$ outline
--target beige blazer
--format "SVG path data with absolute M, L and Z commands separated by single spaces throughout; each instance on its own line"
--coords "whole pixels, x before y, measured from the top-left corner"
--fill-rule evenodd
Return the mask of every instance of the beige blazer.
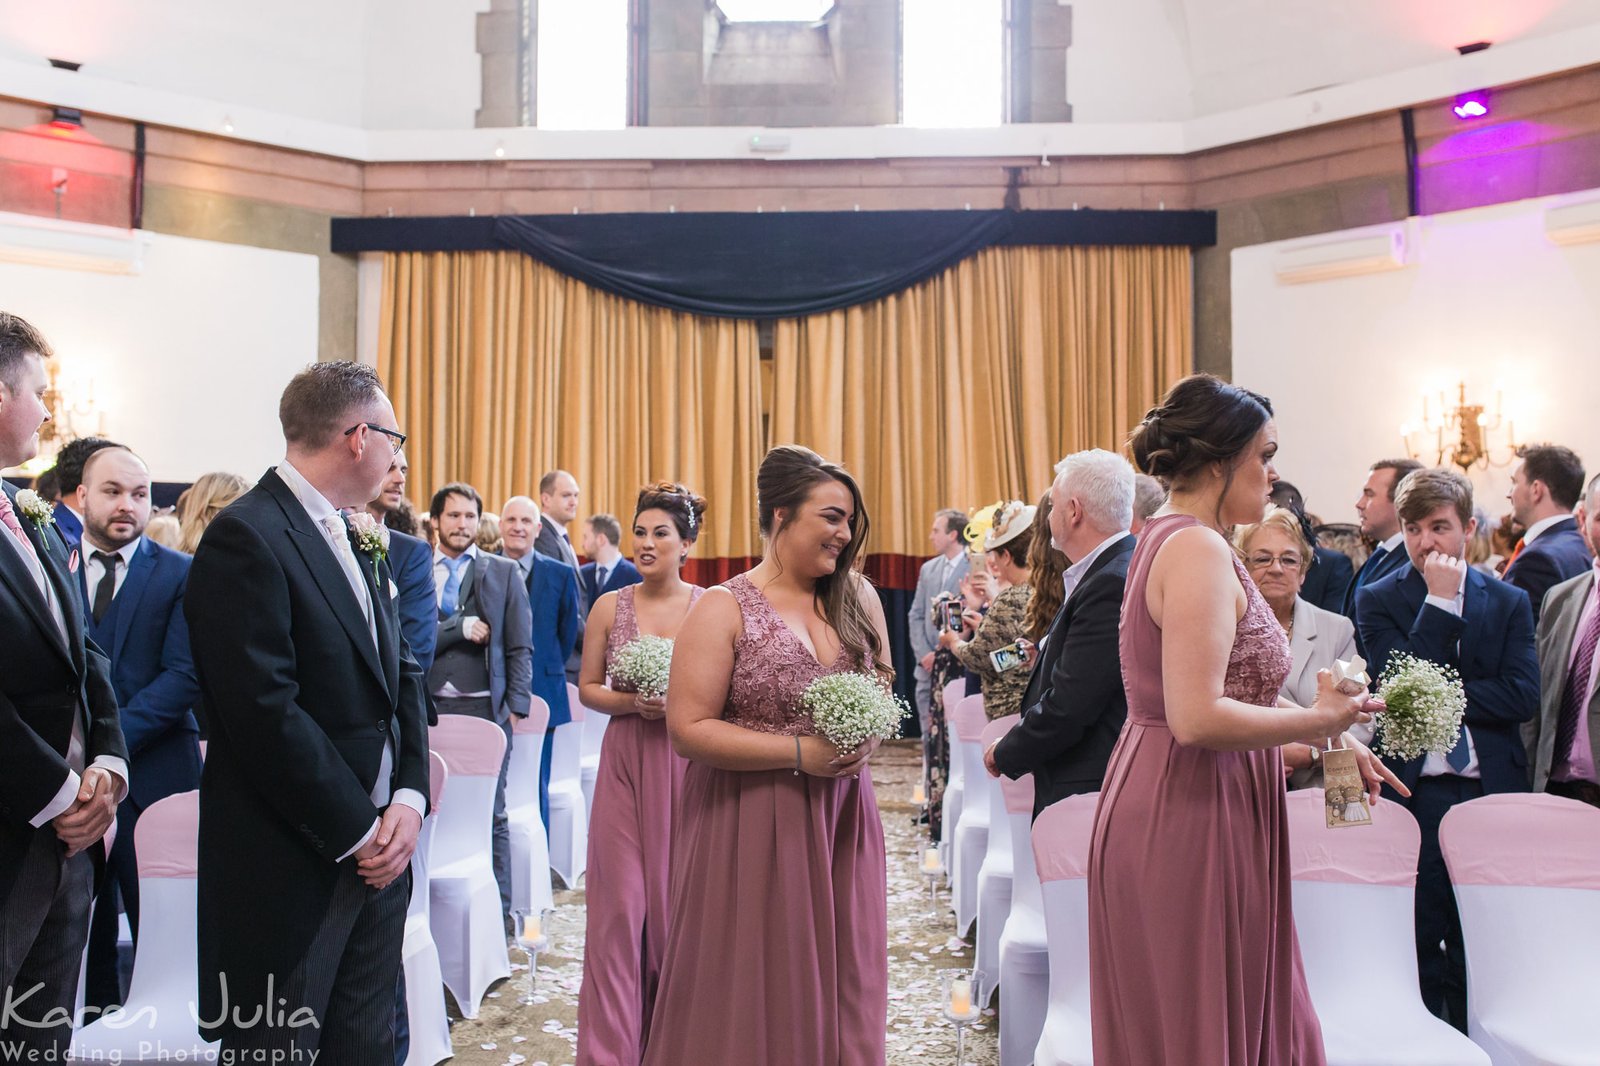
M 1547 594 L 1540 616 L 1536 640 L 1541 679 L 1540 715 L 1523 727 L 1534 791 L 1545 791 L 1554 759 L 1555 730 L 1578 622 L 1595 579 L 1595 570 L 1591 568 L 1582 574 L 1552 587 Z M 1586 708 L 1590 742 L 1596 766 L 1600 766 L 1600 690 Z
M 1331 667 L 1336 659 L 1349 660 L 1356 654 L 1354 625 L 1349 619 L 1297 598 L 1294 606 L 1291 651 L 1293 662 L 1289 674 L 1279 692 L 1282 697 L 1302 707 L 1310 706 L 1316 698 L 1318 671 Z M 1320 763 L 1290 774 L 1288 787 L 1295 789 L 1321 785 Z

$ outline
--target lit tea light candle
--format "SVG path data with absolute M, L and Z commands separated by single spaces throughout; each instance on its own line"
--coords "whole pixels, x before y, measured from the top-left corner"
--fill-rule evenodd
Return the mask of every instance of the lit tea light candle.
M 540 917 L 534 913 L 525 917 L 522 932 L 523 940 L 532 941 L 539 939 L 541 935 L 541 924 Z
M 928 848 L 923 852 L 922 868 L 925 873 L 937 873 L 942 871 L 942 865 L 937 848 Z
M 912 798 L 913 804 L 920 805 L 925 803 L 927 798 L 925 786 L 920 782 L 915 785 Z
M 952 1015 L 959 1017 L 964 1017 L 972 1012 L 972 991 L 970 979 L 956 979 L 951 982 L 951 993 L 950 1010 Z

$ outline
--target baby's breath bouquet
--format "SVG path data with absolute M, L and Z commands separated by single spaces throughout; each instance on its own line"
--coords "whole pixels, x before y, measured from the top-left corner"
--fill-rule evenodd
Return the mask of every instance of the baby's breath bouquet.
M 1402 760 L 1410 760 L 1426 754 L 1446 755 L 1458 742 L 1467 700 L 1459 673 L 1452 668 L 1407 654 L 1397 654 L 1390 659 L 1379 680 L 1378 696 L 1387 707 L 1378 717 L 1377 749 L 1381 754 Z
M 802 706 L 808 711 L 817 730 L 842 752 L 853 752 L 870 738 L 892 739 L 897 736 L 905 708 L 904 701 L 896 697 L 877 677 L 859 673 L 845 672 L 821 676 L 807 686 L 801 697 Z
M 671 639 L 650 635 L 640 635 L 621 648 L 610 665 L 609 674 L 613 680 L 631 685 L 641 695 L 647 698 L 657 698 L 666 695 L 674 643 Z

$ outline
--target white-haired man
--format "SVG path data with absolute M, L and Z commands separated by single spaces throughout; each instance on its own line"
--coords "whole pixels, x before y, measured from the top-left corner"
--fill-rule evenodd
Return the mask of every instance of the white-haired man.
M 1014 778 L 1031 773 L 1035 781 L 1035 816 L 1047 806 L 1068 796 L 1098 791 L 1111 753 L 1127 715 L 1127 704 L 1120 669 L 1119 628 L 1122 600 L 1135 539 L 1129 531 L 1135 494 L 1134 471 L 1124 458 L 1102 449 L 1069 454 L 1059 465 L 1051 493 L 1051 542 L 1071 563 L 1064 575 L 1066 598 L 1049 629 L 1023 699 L 1021 721 L 984 753 L 989 773 Z

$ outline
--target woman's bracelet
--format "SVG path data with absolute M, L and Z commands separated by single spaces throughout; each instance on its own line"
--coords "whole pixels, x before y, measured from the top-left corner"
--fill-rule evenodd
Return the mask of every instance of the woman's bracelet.
M 795 763 L 793 774 L 797 777 L 801 772 L 801 738 L 797 734 L 794 739 L 796 751 Z

